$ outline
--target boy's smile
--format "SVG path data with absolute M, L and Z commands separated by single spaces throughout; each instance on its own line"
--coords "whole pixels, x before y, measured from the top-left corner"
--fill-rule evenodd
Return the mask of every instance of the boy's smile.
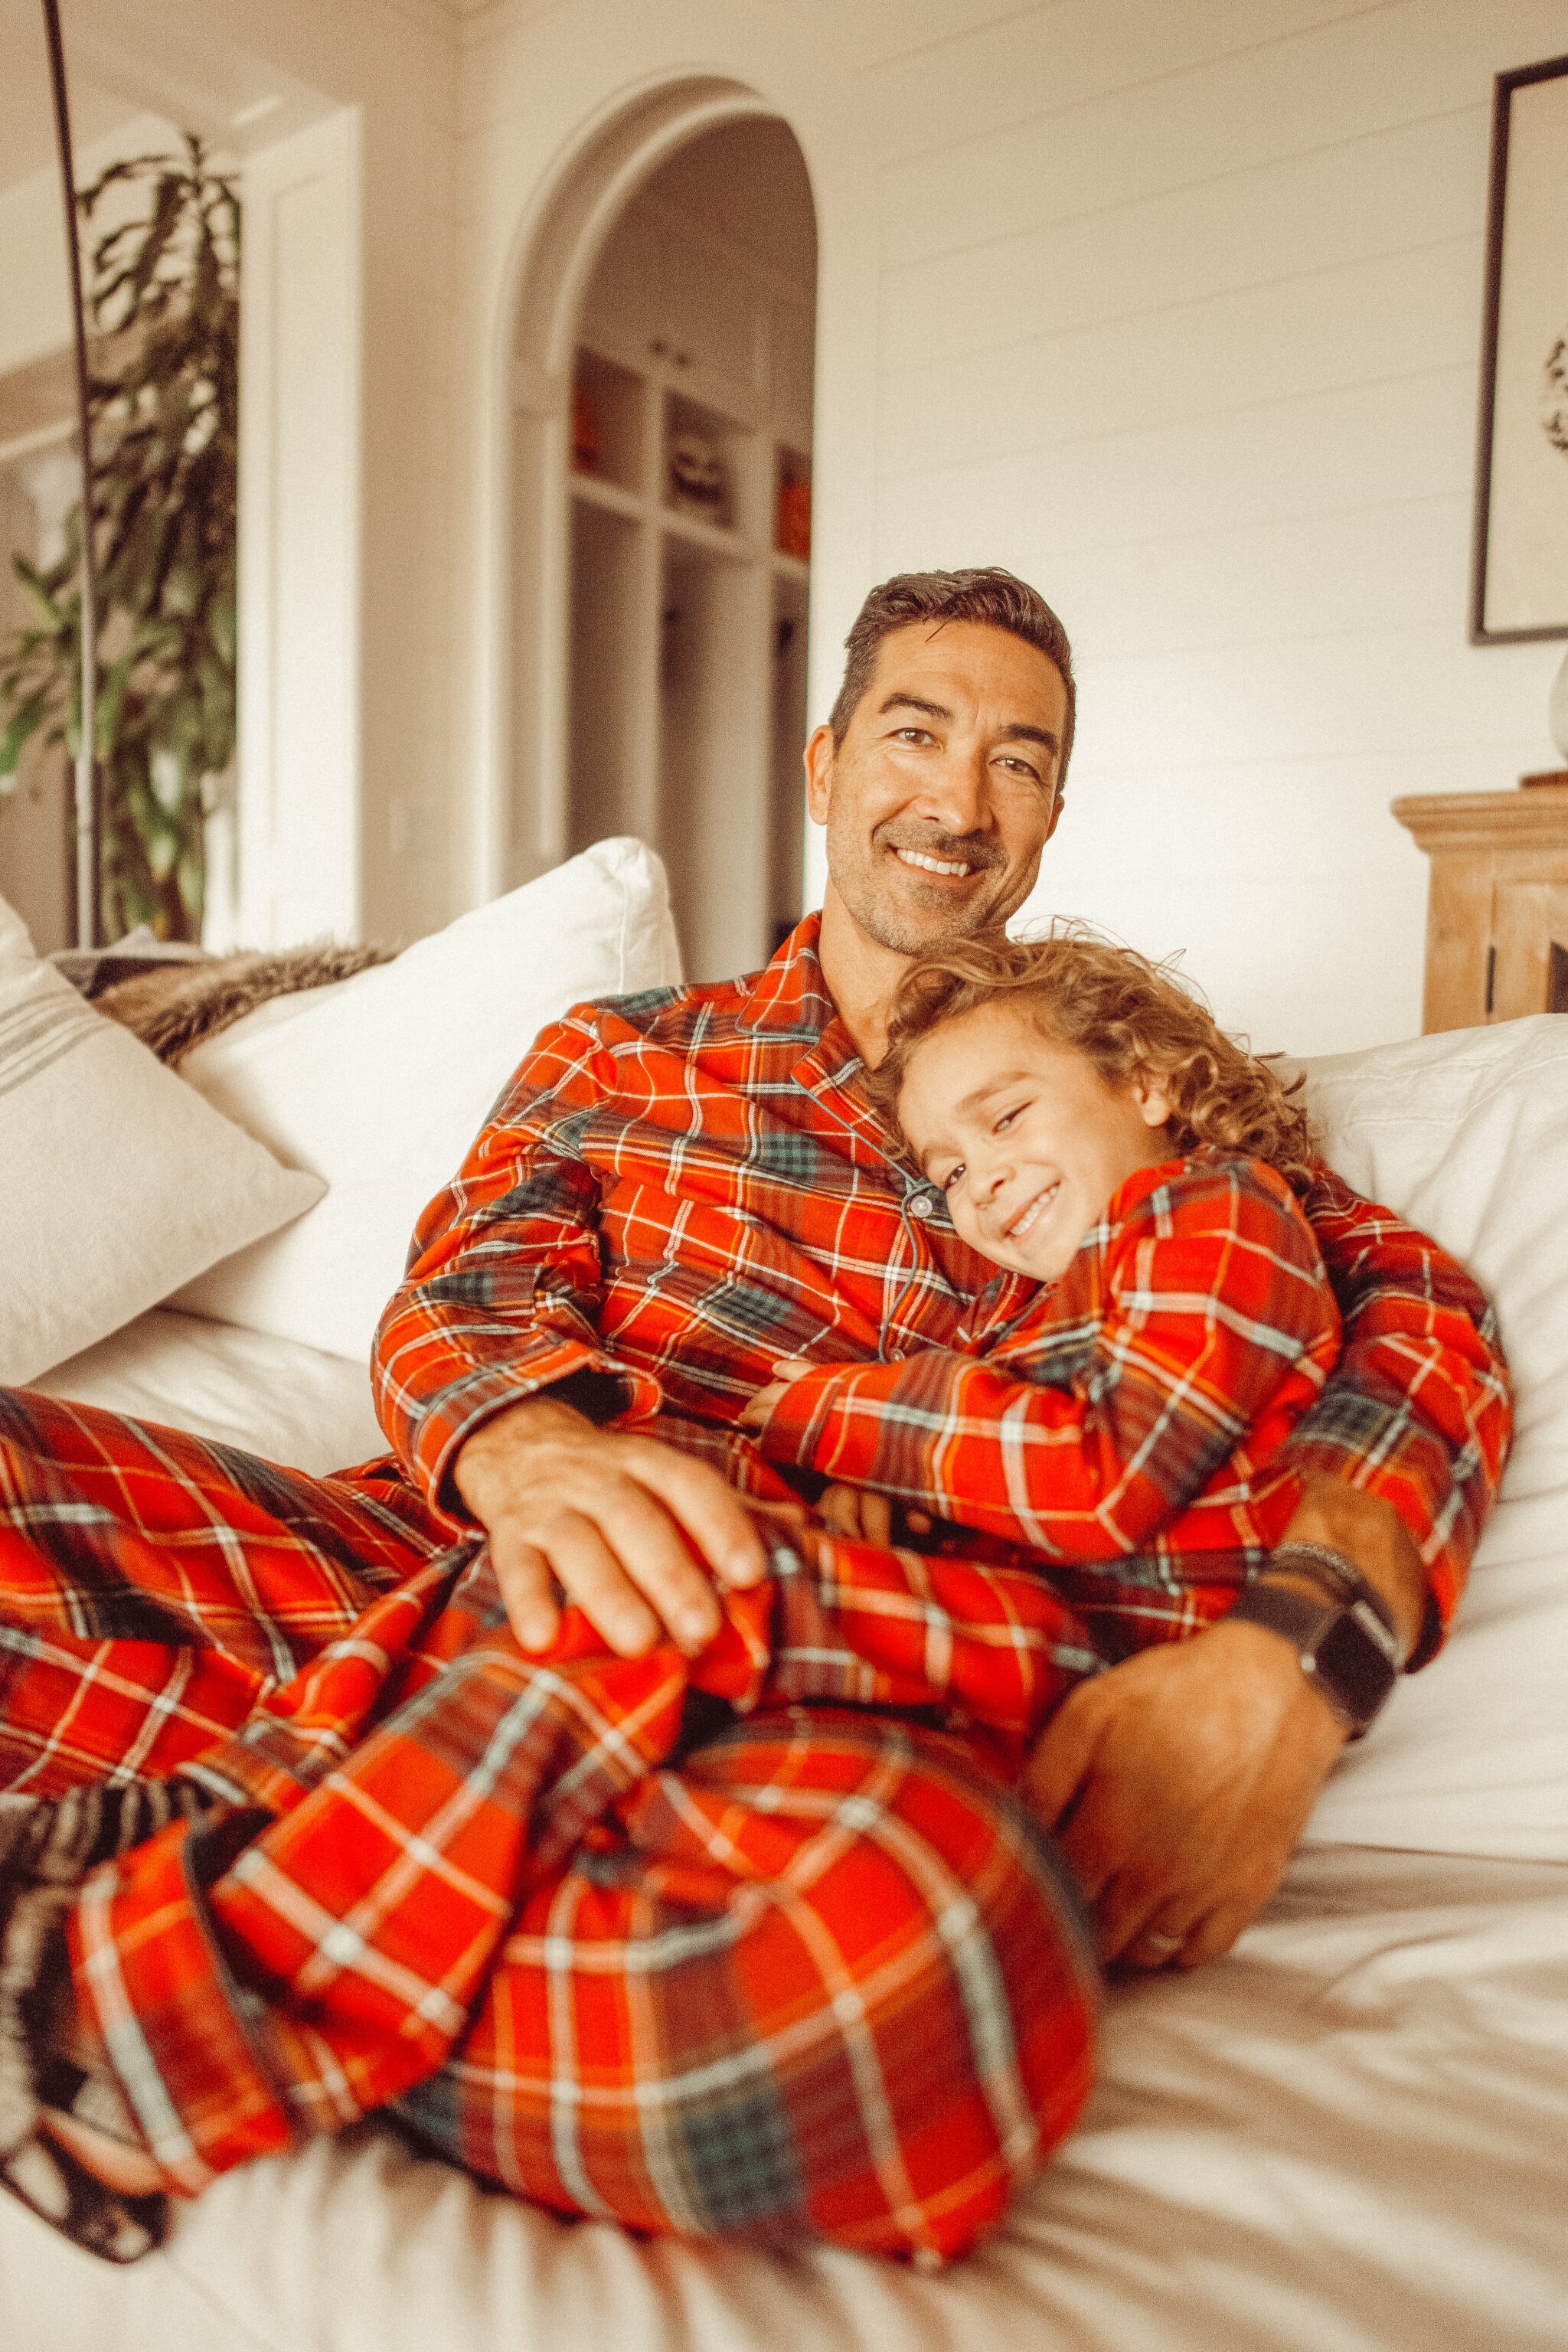
M 1110 1087 L 1085 1055 L 1056 1044 L 1042 1032 L 1024 1000 L 991 1002 L 936 1027 L 912 1048 L 899 1101 L 899 1119 L 926 1174 L 943 1190 L 954 1225 L 963 1239 L 996 1265 L 1044 1280 L 1059 1276 L 1120 1185 L 1141 1167 L 1158 1165 L 1172 1155 L 1166 1097 L 1152 1081 Z

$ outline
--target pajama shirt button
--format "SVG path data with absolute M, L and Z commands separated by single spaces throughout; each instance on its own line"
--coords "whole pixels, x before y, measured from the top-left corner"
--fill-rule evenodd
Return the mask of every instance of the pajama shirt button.
M 917 1218 L 927 1219 L 931 1215 L 933 1204 L 929 1195 L 921 1193 L 913 1197 L 910 1204 L 910 1213 Z

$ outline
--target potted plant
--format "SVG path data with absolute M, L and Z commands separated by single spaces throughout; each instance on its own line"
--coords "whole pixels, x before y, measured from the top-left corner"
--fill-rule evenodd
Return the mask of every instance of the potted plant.
M 93 456 L 92 500 L 100 620 L 95 738 L 101 795 L 100 922 L 107 941 L 145 922 L 163 939 L 199 940 L 205 893 L 204 831 L 215 782 L 231 764 L 235 740 L 239 201 L 231 179 L 210 169 L 201 142 L 186 135 L 184 157 L 146 156 L 111 165 L 78 200 L 89 223 L 113 188 L 150 186 L 151 209 L 103 233 L 92 251 L 89 307 L 96 336 L 88 392 Z M 82 521 L 79 504 L 68 519 L 62 555 L 45 569 L 15 555 L 15 572 L 39 617 L 0 647 L 0 795 L 13 790 L 21 751 L 36 735 L 75 757 L 80 711 L 79 580 Z

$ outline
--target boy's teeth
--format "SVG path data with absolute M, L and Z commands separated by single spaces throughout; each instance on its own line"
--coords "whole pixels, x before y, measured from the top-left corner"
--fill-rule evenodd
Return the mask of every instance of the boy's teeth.
M 963 862 L 943 861 L 911 850 L 900 847 L 895 853 L 901 861 L 936 873 L 963 877 L 970 871 L 969 864 Z
M 1028 1207 L 1008 1230 L 1007 1238 L 1016 1242 L 1027 1232 L 1042 1210 L 1053 1201 L 1060 1186 L 1058 1180 L 1035 1198 Z

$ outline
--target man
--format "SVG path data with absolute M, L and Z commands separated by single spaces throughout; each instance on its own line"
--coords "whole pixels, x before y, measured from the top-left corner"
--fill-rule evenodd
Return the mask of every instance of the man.
M 1424 1661 L 1450 1615 L 1506 1444 L 1506 1387 L 1479 1295 L 1429 1244 L 1340 1194 L 1318 1220 L 1349 1333 L 1342 1370 L 1288 1448 L 1302 1493 L 1287 1547 L 1263 1570 L 1274 1601 L 1202 1630 L 1193 1599 L 1128 1563 L 1091 1632 L 1061 1608 L 1049 1665 L 1065 1696 L 1026 1764 L 1024 1796 L 952 1709 L 874 1706 L 789 1548 L 789 1494 L 740 1424 L 778 1357 L 882 1355 L 936 1345 L 1008 1298 L 958 1241 L 931 1189 L 895 1162 L 856 1078 L 882 1049 L 882 1005 L 911 956 L 1002 923 L 1025 901 L 1058 816 L 1074 716 L 1070 654 L 1055 615 L 1006 573 L 895 580 L 862 611 L 836 711 L 806 749 L 811 813 L 827 830 L 826 898 L 762 976 L 584 1010 L 539 1040 L 448 1193 L 427 1211 L 376 1349 L 382 1412 L 399 1462 L 321 1483 L 43 1405 L 9 1417 L 5 1496 L 17 1530 L 0 1617 L 29 1627 L 0 1688 L 0 1751 L 16 1786 L 47 1790 L 114 1775 L 175 1793 L 84 1829 L 77 1862 L 120 1853 L 67 1900 L 75 1992 L 32 2039 L 47 2131 L 120 2190 L 199 2186 L 218 2168 L 384 2105 L 471 2169 L 562 2208 L 679 2230 L 817 2231 L 851 2246 L 937 2261 L 968 2244 L 1076 2114 L 1088 2083 L 1094 1994 L 1068 1860 L 1107 1962 L 1192 1965 L 1226 1948 L 1274 1886 L 1358 1703 L 1304 1676 L 1290 1611 L 1321 1616 L 1325 1575 Z M 121 2096 L 125 2155 L 89 2137 Z M 100 2099 L 58 2096 L 61 2054 Z

